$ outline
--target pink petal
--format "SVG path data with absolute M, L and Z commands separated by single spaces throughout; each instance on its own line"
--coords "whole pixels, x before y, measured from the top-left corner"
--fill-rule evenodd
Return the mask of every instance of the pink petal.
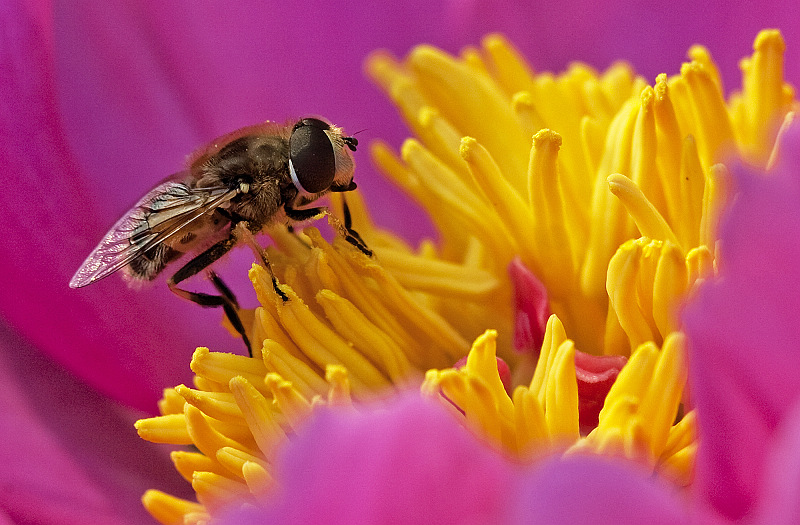
M 683 500 L 673 489 L 632 464 L 600 457 L 587 456 L 551 460 L 533 470 L 523 479 L 520 493 L 513 499 L 514 516 L 512 523 L 532 525 L 538 524 L 547 525 L 590 523 L 594 525 L 677 525 L 689 522 Z
M 775 434 L 775 438 L 769 449 L 769 454 L 765 465 L 764 484 L 761 490 L 761 499 L 756 510 L 754 523 L 769 525 L 787 525 L 800 523 L 800 403 L 797 403 L 784 420 Z
M 188 497 L 189 487 L 175 472 L 165 450 L 139 439 L 132 425 L 137 416 L 103 397 L 65 372 L 55 363 L 24 342 L 4 324 L 0 324 L 0 412 L 3 416 L 0 428 L 0 512 L 10 523 L 46 525 L 113 524 L 149 523 L 151 519 L 141 506 L 140 497 L 146 488 L 155 487 Z
M 579 402 L 579 415 L 581 431 L 586 433 L 597 426 L 600 412 L 603 407 L 605 399 L 621 370 L 627 362 L 627 358 L 623 356 L 594 356 L 577 350 L 575 354 L 575 363 Z
M 704 287 L 686 311 L 685 321 L 690 341 L 690 382 L 699 417 L 700 444 L 695 485 L 708 502 L 724 516 L 738 518 L 749 513 L 757 500 L 764 475 L 764 461 L 777 428 L 786 417 L 789 409 L 800 397 L 800 351 L 800 223 L 800 126 L 795 125 L 787 134 L 782 145 L 783 157 L 775 172 L 767 176 L 739 167 L 734 171 L 740 192 L 722 227 L 721 279 Z
M 275 501 L 265 508 L 222 523 L 323 523 L 340 524 L 379 523 L 502 523 L 507 512 L 508 496 L 514 489 L 517 473 L 509 462 L 479 442 L 440 406 L 415 394 L 409 394 L 386 405 L 361 413 L 330 411 L 320 414 L 287 448 L 280 462 L 278 475 L 282 488 Z
M 175 330 L 177 312 L 169 306 L 182 303 L 165 291 L 139 295 L 131 293 L 119 279 L 113 278 L 83 290 L 70 290 L 66 283 L 99 238 L 94 233 L 106 227 L 96 221 L 95 200 L 63 137 L 53 83 L 52 16 L 46 8 L 28 9 L 17 1 L 3 9 L 3 70 L 0 74 L 0 157 L 6 189 L 0 193 L 0 221 L 4 226 L 0 254 L 0 273 L 8 279 L 0 289 L 0 313 L 22 335 L 99 388 L 132 406 L 152 410 L 163 386 L 190 377 L 186 363 L 194 347 L 209 339 L 203 335 L 220 320 L 217 313 L 211 322 L 181 331 Z
M 515 318 L 514 335 L 514 346 L 517 350 L 538 355 L 544 338 L 547 321 L 550 316 L 550 310 L 547 290 L 544 285 L 522 262 L 519 258 L 515 258 L 509 265 L 508 271 L 514 288 Z

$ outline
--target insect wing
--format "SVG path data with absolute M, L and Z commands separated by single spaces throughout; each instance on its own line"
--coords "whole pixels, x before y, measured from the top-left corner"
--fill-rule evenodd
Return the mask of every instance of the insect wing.
M 225 187 L 203 188 L 192 188 L 184 183 L 168 180 L 158 185 L 146 195 L 114 225 L 77 271 L 69 283 L 70 288 L 84 287 L 121 269 L 153 247 L 166 241 L 196 220 L 209 213 L 235 196 L 237 191 Z

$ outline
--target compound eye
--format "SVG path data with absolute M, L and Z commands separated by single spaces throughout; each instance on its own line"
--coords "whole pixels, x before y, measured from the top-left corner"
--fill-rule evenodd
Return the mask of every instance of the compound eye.
M 324 130 L 330 130 L 330 124 L 318 118 L 309 117 L 301 120 L 296 123 L 293 127 L 293 131 L 294 131 L 301 127 L 306 126 L 310 126 L 318 128 Z
M 329 188 L 334 180 L 336 168 L 333 144 L 325 131 L 330 126 L 317 119 L 305 119 L 296 125 L 290 137 L 290 170 L 293 182 L 299 190 L 312 194 L 321 192 Z M 319 127 L 321 123 L 325 128 Z

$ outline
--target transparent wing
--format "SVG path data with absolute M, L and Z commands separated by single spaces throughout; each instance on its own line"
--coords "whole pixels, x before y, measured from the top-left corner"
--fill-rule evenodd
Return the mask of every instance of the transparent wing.
M 150 249 L 170 239 L 198 219 L 210 213 L 237 194 L 237 190 L 225 187 L 193 188 L 182 182 L 167 180 L 154 188 L 120 219 L 114 225 L 98 245 L 89 255 L 70 281 L 69 286 L 75 288 L 85 286 L 105 277 L 121 269 Z

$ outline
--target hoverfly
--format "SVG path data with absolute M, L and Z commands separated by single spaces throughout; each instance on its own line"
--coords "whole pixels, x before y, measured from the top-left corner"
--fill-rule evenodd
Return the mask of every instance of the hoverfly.
M 219 295 L 188 291 L 177 286 L 183 281 L 206 269 L 242 240 L 250 239 L 265 226 L 281 221 L 290 225 L 317 217 L 326 212 L 326 208 L 309 206 L 328 192 L 348 192 L 356 189 L 352 152 L 356 151 L 358 140 L 344 134 L 342 129 L 317 118 L 304 118 L 296 122 L 283 125 L 269 122 L 240 129 L 217 139 L 190 156 L 187 169 L 170 177 L 151 190 L 117 221 L 73 276 L 69 284 L 73 288 L 84 287 L 121 269 L 131 281 L 152 281 L 170 263 L 190 252 L 202 251 L 183 266 L 167 281 L 170 289 L 179 296 L 206 307 L 221 307 L 251 350 L 237 313 L 238 305 L 232 293 L 213 271 L 208 272 Z M 372 255 L 359 236 L 351 227 L 349 213 L 345 205 L 344 237 L 367 255 Z M 273 275 L 273 287 L 278 295 L 288 301 Z M 259 250 L 265 265 L 272 273 L 265 255 Z

